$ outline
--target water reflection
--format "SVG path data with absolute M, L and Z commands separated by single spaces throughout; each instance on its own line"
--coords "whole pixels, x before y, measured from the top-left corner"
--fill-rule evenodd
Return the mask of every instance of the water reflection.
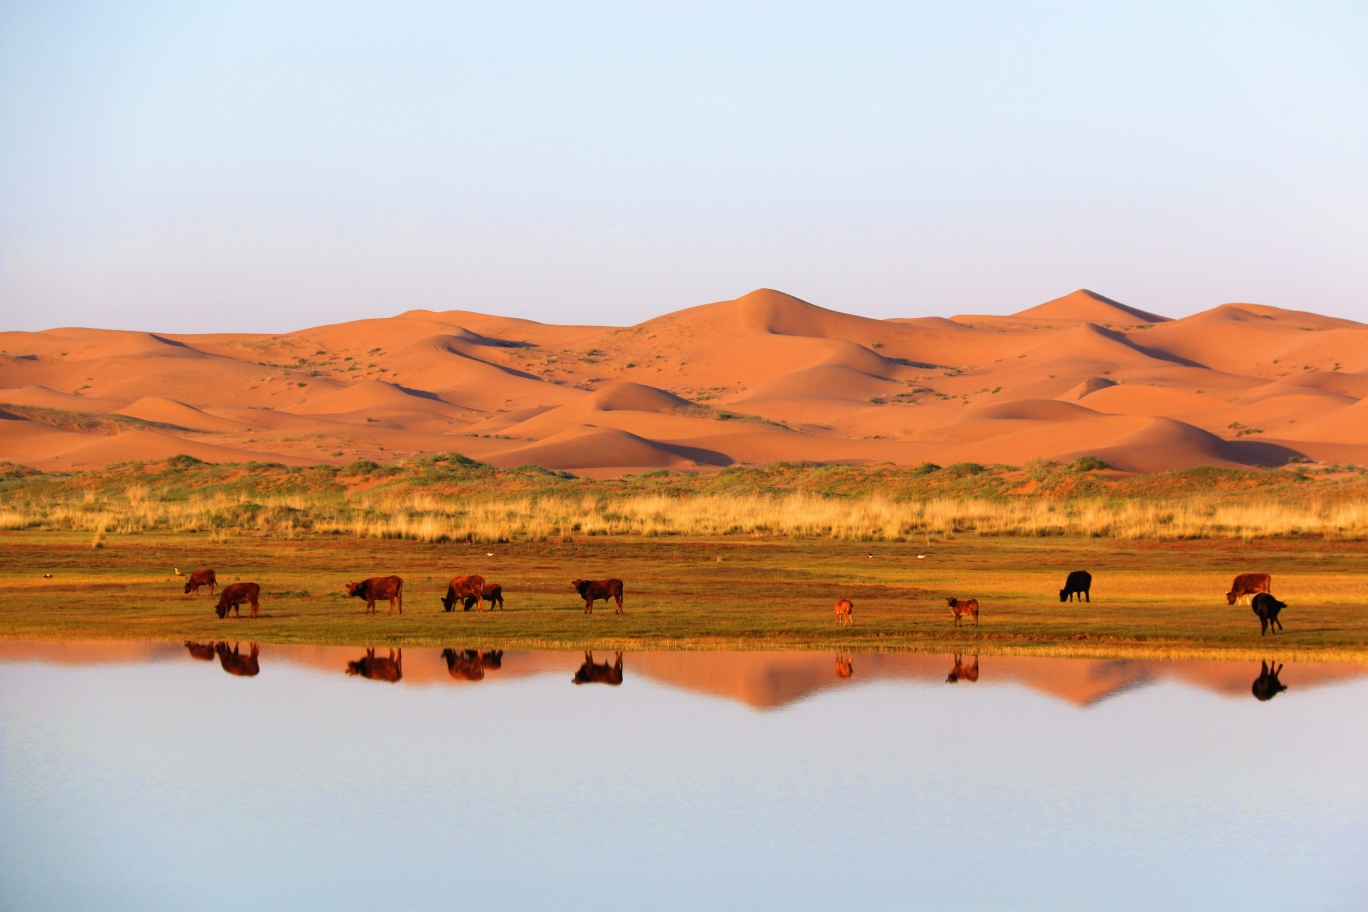
M 847 679 L 853 676 L 854 671 L 853 664 L 853 653 L 837 653 L 835 660 L 835 673 L 838 678 Z
M 1261 663 L 1262 667 L 1261 673 L 1252 685 L 1251 690 L 1256 699 L 1262 702 L 1270 700 L 1279 693 L 1289 689 L 1279 681 L 1279 675 L 1282 671 L 1283 665 L 1265 661 Z
M 977 682 L 979 678 L 979 660 L 977 655 L 973 656 L 973 665 L 965 667 L 959 655 L 954 655 L 952 668 L 945 680 L 948 683 L 956 683 L 961 680 L 971 682 Z
M 252 677 L 260 674 L 260 668 L 258 660 L 259 650 L 258 643 L 249 643 L 249 656 L 243 656 L 240 651 L 239 644 L 235 643 L 230 651 L 226 642 L 217 642 L 214 647 L 214 651 L 217 656 L 224 671 L 234 676 Z
M 184 644 L 190 656 L 198 660 L 211 661 L 216 657 L 214 643 L 198 643 L 190 641 L 185 641 Z
M 479 681 L 484 679 L 486 670 L 499 670 L 502 666 L 503 651 L 456 650 L 450 648 L 442 650 L 442 656 L 446 663 L 448 673 L 454 680 Z
M 617 652 L 615 663 L 610 666 L 607 662 L 601 663 L 594 663 L 592 652 L 585 652 L 585 660 L 575 674 L 572 680 L 577 685 L 588 683 L 600 683 L 616 686 L 623 683 L 623 652 Z
M 359 675 L 368 679 L 396 683 L 403 678 L 402 660 L 403 650 L 390 649 L 388 658 L 377 658 L 375 649 L 367 649 L 364 657 L 347 663 L 346 671 L 347 675 Z

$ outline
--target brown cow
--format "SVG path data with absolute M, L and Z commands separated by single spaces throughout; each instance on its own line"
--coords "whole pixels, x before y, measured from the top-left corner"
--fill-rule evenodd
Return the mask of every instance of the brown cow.
M 840 678 L 847 679 L 853 676 L 853 654 L 845 653 L 840 653 L 836 655 L 835 664 L 835 673 Z
M 974 618 L 976 628 L 979 623 L 979 602 L 975 599 L 962 600 L 950 596 L 947 601 L 954 619 L 954 626 L 961 626 L 961 619 L 963 614 L 968 613 Z
M 598 581 L 591 581 L 580 579 L 572 580 L 572 585 L 585 601 L 585 613 L 592 613 L 593 603 L 601 598 L 606 603 L 611 599 L 616 600 L 616 613 L 623 613 L 623 582 L 619 579 L 609 579 Z
M 478 611 L 483 611 L 483 600 L 484 578 L 479 575 L 467 575 L 453 578 L 449 582 L 447 593 L 441 600 L 445 612 L 452 612 L 457 600 L 463 600 L 465 604 L 464 610 L 469 611 L 472 604 L 478 602 Z
M 610 666 L 607 662 L 594 664 L 592 652 L 586 652 L 584 662 L 571 680 L 577 685 L 588 683 L 602 683 L 614 686 L 620 685 L 623 680 L 623 655 L 620 651 L 616 653 L 616 662 Z
M 501 610 L 504 606 L 501 584 L 496 583 L 486 583 L 482 588 L 482 597 L 491 604 L 492 611 L 496 602 Z M 469 611 L 471 607 L 477 601 L 473 595 L 468 595 L 465 599 L 465 606 L 464 610 Z
M 402 616 L 402 592 L 403 580 L 396 576 L 370 578 L 357 583 L 347 582 L 347 596 L 366 599 L 367 605 L 366 613 L 376 613 L 375 604 L 378 599 L 387 599 L 389 603 L 389 610 L 386 614 L 393 614 L 397 600 L 399 612 Z
M 209 585 L 210 595 L 214 594 L 216 587 L 216 575 L 214 569 L 203 569 L 194 572 L 188 577 L 184 587 L 184 593 L 189 594 L 193 593 L 197 595 L 200 587 L 204 585 Z
M 1259 592 L 1271 592 L 1271 576 L 1266 573 L 1244 573 L 1236 576 L 1230 591 L 1226 593 L 1229 605 L 1235 605 L 1239 600 L 1250 597 Z
M 214 643 L 208 643 L 202 644 L 189 641 L 184 641 L 184 645 L 192 657 L 199 660 L 208 661 L 212 661 L 215 657 L 216 653 Z
M 456 650 L 448 648 L 441 653 L 447 663 L 449 675 L 456 679 L 478 681 L 484 679 L 486 670 L 497 670 L 501 668 L 502 650 L 498 650 L 482 652 L 477 650 Z
M 365 657 L 355 661 L 348 662 L 346 671 L 347 675 L 359 675 L 368 679 L 394 683 L 402 680 L 402 648 L 397 650 L 389 649 L 389 658 L 376 658 L 375 649 L 367 649 Z
M 835 617 L 838 625 L 849 625 L 853 626 L 853 602 L 846 598 L 836 600 L 834 608 Z
M 1261 662 L 1262 668 L 1261 674 L 1253 683 L 1251 687 L 1252 694 L 1261 702 L 1267 701 L 1288 688 L 1280 682 L 1278 677 L 1283 667 L 1275 662 L 1266 662 Z
M 239 644 L 235 643 L 231 652 L 226 642 L 218 642 L 214 648 L 224 671 L 232 675 L 249 677 L 258 675 L 260 670 L 258 659 L 259 649 L 257 643 L 250 643 L 250 655 L 244 658 L 240 653 Z
M 244 602 L 251 604 L 249 618 L 258 618 L 259 609 L 260 586 L 254 582 L 238 582 L 226 586 L 220 594 L 220 598 L 215 610 L 218 617 L 224 620 L 229 610 L 233 611 L 236 617 L 240 617 L 240 605 Z
M 972 665 L 966 668 L 962 663 L 960 656 L 957 654 L 953 656 L 954 665 L 946 679 L 946 683 L 955 683 L 962 679 L 971 682 L 976 682 L 979 678 L 979 666 L 978 655 L 974 656 Z

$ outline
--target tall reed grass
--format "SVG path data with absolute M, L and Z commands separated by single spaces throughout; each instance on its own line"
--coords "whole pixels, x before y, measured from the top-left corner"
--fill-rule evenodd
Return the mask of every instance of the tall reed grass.
M 126 534 L 154 531 L 254 534 L 289 537 L 305 533 L 419 540 L 492 542 L 604 535 L 707 537 L 731 535 L 824 538 L 849 541 L 894 541 L 950 535 L 1074 536 L 1137 539 L 1263 538 L 1298 534 L 1357 539 L 1368 537 L 1368 503 L 1357 501 L 1298 504 L 1246 493 L 1238 497 L 1192 496 L 1158 500 L 1081 499 L 1077 500 L 942 498 L 902 501 L 878 496 L 830 497 L 801 492 L 770 496 L 664 495 L 517 495 L 470 498 L 406 492 L 249 498 L 245 495 L 164 500 L 142 487 L 115 497 L 84 496 L 70 500 L 12 503 L 0 512 L 0 529 L 32 528 Z

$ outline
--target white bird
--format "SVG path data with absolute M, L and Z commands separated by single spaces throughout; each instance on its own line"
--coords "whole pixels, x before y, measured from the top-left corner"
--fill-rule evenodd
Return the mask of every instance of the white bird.
M 44 579 L 52 579 L 53 577 L 52 573 L 48 573 L 44 575 Z
M 182 572 L 177 568 L 173 568 L 175 577 L 176 576 L 183 576 Z
M 486 557 L 490 557 L 494 556 L 493 552 L 488 552 Z
M 924 559 L 925 557 L 925 555 L 918 555 L 917 558 L 920 559 Z

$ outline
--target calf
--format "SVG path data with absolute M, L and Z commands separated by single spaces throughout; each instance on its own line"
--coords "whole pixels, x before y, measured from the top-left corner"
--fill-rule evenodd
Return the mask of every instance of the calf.
M 616 600 L 616 613 L 623 613 L 623 581 L 619 579 L 609 579 L 598 581 L 590 581 L 582 579 L 572 580 L 572 585 L 585 601 L 585 613 L 591 613 L 595 601 L 602 599 L 606 603 L 611 599 Z
M 976 628 L 979 624 L 979 602 L 975 599 L 964 600 L 949 596 L 947 603 L 954 618 L 954 626 L 961 626 L 962 615 L 968 613 L 974 618 Z
M 1278 678 L 1283 666 L 1275 663 L 1261 662 L 1262 670 L 1260 675 L 1253 683 L 1251 689 L 1252 694 L 1261 702 L 1268 701 L 1281 692 L 1287 690 L 1286 686 L 1281 683 Z
M 204 585 L 209 585 L 209 594 L 213 596 L 216 586 L 216 575 L 214 569 L 203 569 L 194 572 L 188 577 L 184 587 L 184 593 L 189 594 L 193 593 L 197 595 L 200 587 Z
M 376 658 L 375 649 L 367 649 L 365 657 L 355 661 L 348 662 L 346 671 L 348 675 L 359 675 L 368 679 L 394 683 L 402 680 L 402 648 L 398 650 L 390 649 L 388 658 Z
M 586 683 L 602 683 L 614 686 L 620 685 L 623 680 L 623 661 L 621 652 L 616 652 L 616 662 L 610 666 L 607 662 L 601 663 L 595 663 L 591 652 L 586 652 L 584 661 L 580 668 L 575 674 L 572 680 L 574 684 L 578 685 Z
M 478 601 L 478 611 L 483 611 L 483 598 L 484 578 L 479 575 L 467 575 L 453 578 L 449 582 L 447 593 L 441 600 L 445 611 L 452 612 L 458 599 L 464 601 L 464 610 L 469 611 L 472 605 Z
M 244 657 L 240 654 L 239 645 L 235 643 L 231 652 L 226 642 L 218 642 L 214 648 L 224 671 L 234 676 L 256 676 L 260 671 L 258 659 L 259 649 L 257 643 L 250 643 L 250 656 Z
M 1239 601 L 1260 592 L 1267 593 L 1271 591 L 1271 576 L 1266 573 L 1245 573 L 1235 576 L 1231 590 L 1225 594 L 1229 605 L 1234 605 Z
M 836 600 L 834 608 L 835 617 L 838 625 L 849 625 L 853 626 L 853 602 L 846 598 Z
M 1275 635 L 1283 627 L 1278 617 L 1281 610 L 1286 607 L 1286 603 L 1278 600 L 1266 592 L 1259 592 L 1254 595 L 1252 602 L 1252 609 L 1261 622 L 1261 636 L 1266 634 L 1271 629 Z
M 393 614 L 397 600 L 399 612 L 402 616 L 402 592 L 403 580 L 396 576 L 370 578 L 356 583 L 348 582 L 347 587 L 347 594 L 352 597 L 365 599 L 367 603 L 366 613 L 376 613 L 375 604 L 378 599 L 386 599 L 389 603 L 389 610 L 386 614 Z
M 954 666 L 946 678 L 946 683 L 956 683 L 960 680 L 965 680 L 976 683 L 979 678 L 979 665 L 978 656 L 974 656 L 973 664 L 966 668 L 962 663 L 960 655 L 953 655 Z
M 217 615 L 221 619 L 225 619 L 229 610 L 233 611 L 236 617 L 240 617 L 240 606 L 244 601 L 250 604 L 249 618 L 258 618 L 259 608 L 260 586 L 254 582 L 238 582 L 226 586 L 220 594 L 220 598 L 215 610 Z
M 482 588 L 482 595 L 484 600 L 489 602 L 492 611 L 496 603 L 499 608 L 503 609 L 504 605 L 501 585 L 496 583 L 486 583 Z M 469 611 L 472 605 L 476 603 L 476 598 L 472 595 L 466 597 L 464 610 Z
M 1090 589 L 1092 578 L 1089 572 L 1083 571 L 1074 571 L 1069 573 L 1064 588 L 1059 591 L 1060 602 L 1072 601 L 1076 594 L 1081 594 L 1090 603 Z

